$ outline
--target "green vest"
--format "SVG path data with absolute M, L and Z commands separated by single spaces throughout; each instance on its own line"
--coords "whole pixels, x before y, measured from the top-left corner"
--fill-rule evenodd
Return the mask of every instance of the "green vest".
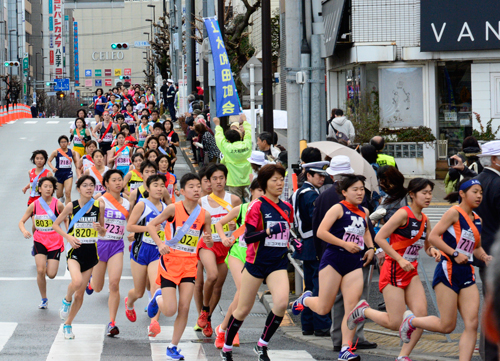
M 396 167 L 396 163 L 394 157 L 384 154 L 378 154 L 377 161 L 376 161 L 379 166 L 383 166 L 387 165 Z

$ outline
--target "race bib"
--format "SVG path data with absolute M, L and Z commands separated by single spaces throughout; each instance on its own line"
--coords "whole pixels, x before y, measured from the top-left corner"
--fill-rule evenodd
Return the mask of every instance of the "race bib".
M 247 244 L 244 237 L 244 234 L 242 234 L 239 238 L 238 243 L 240 247 L 247 248 Z
M 211 222 L 211 229 L 213 242 L 222 242 L 222 240 L 217 232 L 214 225 L 226 215 L 221 215 L 216 217 L 212 217 Z M 230 225 L 227 224 L 223 225 L 223 230 L 226 237 L 230 237 L 232 232 L 229 230 L 229 226 Z
M 75 135 L 73 141 L 75 146 L 83 146 L 82 139 L 77 135 Z
M 110 144 L 113 140 L 113 136 L 111 131 L 107 133 L 104 137 L 102 141 L 105 142 L 109 142 Z
M 60 157 L 59 160 L 59 168 L 62 169 L 71 169 L 72 161 L 64 157 Z
M 40 232 L 52 232 L 54 231 L 52 227 L 53 223 L 53 222 L 47 214 L 43 215 L 36 215 L 35 218 L 35 228 Z
M 285 231 L 280 233 L 281 234 L 274 234 L 268 237 L 266 237 L 265 242 L 265 246 L 270 247 L 287 247 L 289 239 L 290 232 L 288 223 L 286 222 L 282 222 L 268 221 L 267 224 L 267 228 L 270 228 L 279 223 L 280 223 L 285 226 Z
M 129 158 L 127 157 L 120 157 L 116 159 L 117 165 L 118 166 L 125 166 L 129 165 Z
M 167 190 L 171 198 L 173 197 L 174 193 L 174 188 L 172 184 L 169 184 L 167 188 Z
M 103 193 L 105 190 L 105 189 L 102 184 L 97 184 L 95 187 L 95 194 L 99 193 Z
M 136 183 L 131 183 L 130 185 L 130 189 L 131 191 L 136 189 L 143 185 L 143 182 L 134 182 Z
M 350 227 L 345 228 L 345 232 L 343 237 L 343 241 L 348 242 L 352 242 L 358 245 L 362 251 L 364 248 L 364 239 L 363 237 L 365 233 L 365 228 L 360 228 L 352 226 L 348 226 Z
M 195 230 L 190 228 L 184 236 L 179 242 L 180 243 L 175 244 L 172 248 L 189 253 L 195 254 L 197 249 L 197 247 L 199 240 L 199 236 L 200 232 L 199 230 Z
M 91 223 L 82 223 L 78 222 L 74 225 L 74 229 L 73 236 L 77 238 L 78 238 L 79 241 L 84 244 L 96 243 L 97 242 L 98 232 L 93 228 L 93 224 Z
M 149 232 L 144 232 L 143 238 L 142 240 L 143 242 L 149 244 L 157 246 L 156 245 Z M 163 229 L 159 231 L 157 231 L 157 233 L 162 243 L 165 241 L 165 233 Z
M 424 239 L 420 239 L 417 241 L 412 245 L 406 248 L 404 255 L 403 253 L 403 258 L 409 262 L 413 262 L 417 260 L 420 249 L 422 249 L 424 245 Z
M 473 252 L 475 248 L 475 240 L 473 232 L 469 230 L 462 230 L 462 233 L 459 241 L 457 245 L 456 251 L 465 255 L 469 258 L 469 261 L 473 262 Z

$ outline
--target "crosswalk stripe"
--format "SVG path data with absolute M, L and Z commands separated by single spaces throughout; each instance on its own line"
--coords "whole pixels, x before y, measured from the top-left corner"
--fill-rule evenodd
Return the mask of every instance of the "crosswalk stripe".
M 61 121 L 47 121 L 46 124 L 57 124 Z
M 73 324 L 73 332 L 75 335 L 75 339 L 71 340 L 65 340 L 62 332 L 63 326 L 62 323 L 52 345 L 47 360 L 56 361 L 70 360 L 75 361 L 100 361 L 103 346 L 105 329 L 105 325 L 88 324 Z
M 35 124 L 39 121 L 25 121 L 24 124 Z
M 171 341 L 171 338 L 173 334 L 174 327 L 172 326 L 161 326 L 161 332 L 155 337 L 149 337 L 150 341 L 158 340 L 163 341 Z M 196 333 L 193 329 L 192 327 L 186 327 L 181 338 L 182 341 L 191 340 L 197 340 L 199 339 Z M 146 335 L 148 331 L 146 328 Z
M 192 343 L 190 342 L 186 343 L 180 342 L 177 349 L 182 349 L 180 353 L 184 356 L 186 360 L 191 360 L 206 361 L 208 360 L 206 356 L 203 348 L 201 344 L 197 343 Z M 153 361 L 164 361 L 166 357 L 166 348 L 170 345 L 167 343 L 151 343 L 151 355 Z
M 276 361 L 302 360 L 315 360 L 307 351 L 301 350 L 270 350 L 269 349 L 268 354 L 271 360 Z
M 3 322 L 1 323 L 0 324 L 0 351 L 2 350 L 14 332 L 18 324 L 17 323 Z

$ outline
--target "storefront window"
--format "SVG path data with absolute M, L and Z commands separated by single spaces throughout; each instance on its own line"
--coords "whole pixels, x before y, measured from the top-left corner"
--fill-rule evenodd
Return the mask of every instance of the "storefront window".
M 439 115 L 438 119 L 439 133 L 439 139 L 448 141 L 448 156 L 451 156 L 462 150 L 462 143 L 464 138 L 472 134 L 472 109 L 471 86 L 471 62 L 445 62 L 439 63 L 438 70 L 438 95 Z

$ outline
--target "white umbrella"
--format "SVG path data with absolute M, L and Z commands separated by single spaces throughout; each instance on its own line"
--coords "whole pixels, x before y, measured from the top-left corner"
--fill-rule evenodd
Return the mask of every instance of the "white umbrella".
M 366 177 L 365 187 L 371 191 L 378 190 L 378 183 L 375 171 L 372 167 L 358 152 L 353 149 L 338 143 L 327 141 L 320 141 L 318 142 L 307 143 L 308 147 L 313 147 L 319 149 L 324 156 L 335 157 L 333 156 L 344 155 L 350 157 L 351 166 L 356 174 L 362 175 Z

